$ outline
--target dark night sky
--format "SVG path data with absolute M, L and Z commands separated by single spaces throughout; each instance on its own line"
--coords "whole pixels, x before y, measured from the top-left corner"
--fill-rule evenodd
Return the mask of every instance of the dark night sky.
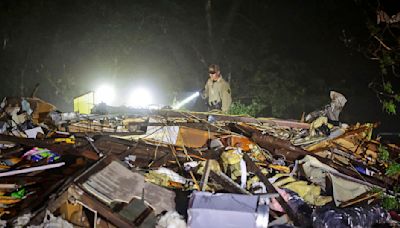
M 342 121 L 349 122 L 382 121 L 382 131 L 397 131 L 395 123 L 399 124 L 399 117 L 385 115 L 374 93 L 368 89 L 368 83 L 379 76 L 379 66 L 354 49 L 366 43 L 369 37 L 366 27 L 366 16 L 363 10 L 351 0 L 313 0 L 243 1 L 213 0 L 211 6 L 211 34 L 207 22 L 206 1 L 163 0 L 151 1 L 60 0 L 48 1 L 41 0 L 33 1 L 1 0 L 0 5 L 0 75 L 1 85 L 0 96 L 28 96 L 36 83 L 40 83 L 38 96 L 54 104 L 64 111 L 71 111 L 73 97 L 95 88 L 104 83 L 112 84 L 119 89 L 120 97 L 124 96 L 131 87 L 141 85 L 151 88 L 161 102 L 168 103 L 176 91 L 178 95 L 192 92 L 202 87 L 207 77 L 207 64 L 216 63 L 221 65 L 223 75 L 231 81 L 234 99 L 248 102 L 257 95 L 268 106 L 264 111 L 265 115 L 286 118 L 298 119 L 303 111 L 308 112 L 318 108 L 329 102 L 329 90 L 341 91 L 349 100 L 342 114 Z

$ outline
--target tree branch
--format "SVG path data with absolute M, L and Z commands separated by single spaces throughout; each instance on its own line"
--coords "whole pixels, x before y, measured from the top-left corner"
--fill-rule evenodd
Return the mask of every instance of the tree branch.
M 381 40 L 375 35 L 373 36 L 386 50 L 391 51 L 393 50 L 389 47 Z

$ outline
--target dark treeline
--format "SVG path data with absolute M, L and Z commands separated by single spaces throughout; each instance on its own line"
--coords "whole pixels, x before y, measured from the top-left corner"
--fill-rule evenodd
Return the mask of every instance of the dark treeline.
M 373 92 L 368 89 L 368 83 L 378 76 L 379 68 L 354 48 L 365 43 L 369 35 L 365 25 L 365 12 L 355 1 L 341 0 L 276 1 L 212 0 L 200 1 L 168 0 L 146 1 L 119 0 L 115 1 L 97 0 L 80 1 L 76 0 L 32 1 L 4 0 L 0 3 L 0 64 L 1 96 L 28 96 L 36 83 L 41 83 L 37 96 L 54 104 L 64 111 L 72 110 L 72 98 L 95 88 L 102 83 L 113 83 L 123 95 L 130 87 L 141 84 L 153 89 L 161 104 L 171 102 L 172 96 L 195 91 L 202 87 L 207 77 L 207 65 L 214 62 L 221 65 L 223 76 L 231 82 L 234 100 L 249 104 L 254 99 L 266 105 L 259 115 L 298 119 L 303 111 L 308 112 L 318 108 L 329 102 L 329 90 L 335 90 L 344 94 L 349 100 L 342 114 L 342 119 L 349 122 L 364 121 L 382 121 L 386 123 L 398 118 L 385 116 Z M 386 129 L 393 130 L 388 124 Z

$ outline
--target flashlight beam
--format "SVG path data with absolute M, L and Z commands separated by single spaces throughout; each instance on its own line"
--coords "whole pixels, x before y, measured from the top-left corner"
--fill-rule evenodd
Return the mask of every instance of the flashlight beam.
M 194 99 L 200 95 L 200 93 L 198 92 L 196 92 L 194 93 L 177 104 L 172 107 L 174 109 L 178 109 L 180 108 Z

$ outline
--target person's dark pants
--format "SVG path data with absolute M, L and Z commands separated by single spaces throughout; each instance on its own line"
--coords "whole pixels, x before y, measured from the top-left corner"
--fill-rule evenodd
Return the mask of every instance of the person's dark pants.
M 208 104 L 208 111 L 215 110 L 222 110 L 222 102 L 216 102 L 214 103 L 210 104 L 212 105 Z

